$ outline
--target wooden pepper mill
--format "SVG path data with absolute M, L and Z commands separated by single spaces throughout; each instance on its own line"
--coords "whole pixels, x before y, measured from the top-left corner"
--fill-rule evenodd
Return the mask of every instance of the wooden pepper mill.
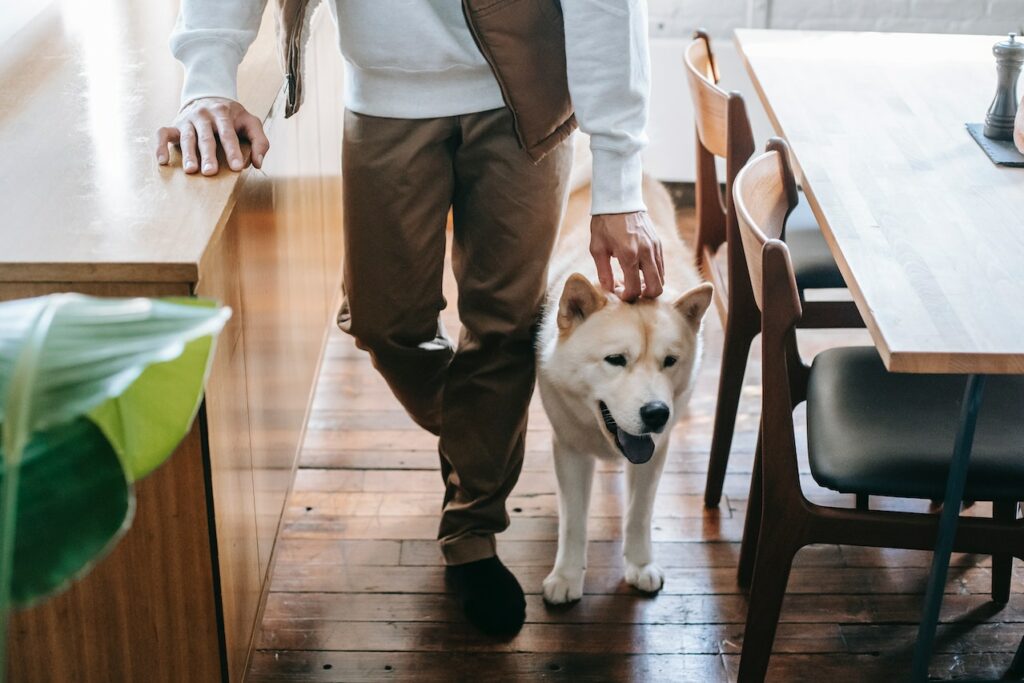
M 1017 84 L 1024 62 L 1024 42 L 1016 40 L 1016 33 L 1011 33 L 1008 40 L 997 43 L 992 49 L 997 61 L 998 85 L 996 96 L 989 109 L 985 120 L 984 135 L 990 139 L 1001 140 L 1013 140 L 1014 122 L 1018 107 Z

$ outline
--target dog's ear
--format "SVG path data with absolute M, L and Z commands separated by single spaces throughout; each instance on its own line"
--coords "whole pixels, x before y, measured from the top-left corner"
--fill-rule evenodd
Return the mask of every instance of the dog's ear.
M 699 326 L 712 301 L 713 287 L 710 283 L 703 283 L 686 292 L 675 301 L 674 306 L 689 324 L 695 328 Z
M 563 331 L 568 331 L 605 305 L 606 299 L 598 289 L 585 277 L 578 273 L 574 273 L 568 279 L 565 284 L 560 301 L 557 321 L 559 329 Z

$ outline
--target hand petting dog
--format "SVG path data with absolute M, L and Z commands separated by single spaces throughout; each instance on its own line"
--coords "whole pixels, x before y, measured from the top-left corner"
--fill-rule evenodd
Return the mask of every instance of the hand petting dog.
M 590 250 L 595 262 L 600 283 L 606 291 L 615 292 L 623 301 L 632 302 L 641 296 L 653 299 L 662 294 L 665 278 L 662 245 L 646 211 L 633 213 L 593 215 L 591 223 L 591 239 Z M 612 256 L 618 261 L 623 272 L 624 282 L 621 288 L 616 288 L 611 263 Z

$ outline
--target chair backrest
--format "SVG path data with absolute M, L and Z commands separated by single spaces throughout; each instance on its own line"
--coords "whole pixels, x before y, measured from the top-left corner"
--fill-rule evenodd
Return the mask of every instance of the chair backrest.
M 753 294 L 760 312 L 762 365 L 762 431 L 763 483 L 766 499 L 781 492 L 788 496 L 801 497 L 792 409 L 806 398 L 809 370 L 800 357 L 794 329 L 802 314 L 802 307 L 788 248 L 783 240 L 786 219 L 798 201 L 796 182 L 791 168 L 788 147 L 781 139 L 774 138 L 768 142 L 767 152 L 755 158 L 737 175 L 734 191 L 737 220 Z
M 718 86 L 720 78 L 708 35 L 705 31 L 699 30 L 694 35 L 694 39 L 685 52 L 684 59 L 691 96 L 693 101 L 695 118 L 699 140 L 704 147 L 718 157 L 726 157 L 728 150 L 728 94 Z
M 733 188 L 739 233 L 755 301 L 762 314 L 763 324 L 770 318 L 789 321 L 790 327 L 801 315 L 800 299 L 788 249 L 784 242 L 785 221 L 799 201 L 796 181 L 791 167 L 788 146 L 781 138 L 771 138 L 765 153 L 751 160 L 738 174 Z M 772 261 L 774 272 L 765 269 L 768 261 Z M 770 300 L 766 299 L 766 293 L 771 290 Z
M 727 273 L 722 276 L 715 271 L 714 257 L 721 245 L 739 240 L 735 232 L 735 212 L 732 206 L 732 185 L 737 174 L 755 151 L 752 128 L 742 95 L 735 92 L 726 93 L 718 84 L 719 73 L 707 32 L 698 31 L 685 53 L 684 60 L 695 115 L 696 133 L 696 229 L 694 251 L 699 265 L 716 287 L 716 302 L 724 320 L 735 309 L 741 319 L 756 319 L 756 308 L 750 296 L 750 286 L 740 247 L 730 248 L 727 257 Z M 715 157 L 725 158 L 726 162 L 725 195 L 721 194 Z

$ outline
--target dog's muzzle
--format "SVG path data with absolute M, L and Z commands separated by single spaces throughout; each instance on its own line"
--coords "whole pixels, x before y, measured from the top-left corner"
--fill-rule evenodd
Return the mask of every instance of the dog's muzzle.
M 633 464 L 643 464 L 647 462 L 653 457 L 655 446 L 653 439 L 650 434 L 636 435 L 631 434 L 620 428 L 615 421 L 605 403 L 601 401 L 599 406 L 606 428 L 613 437 L 617 446 L 624 456 Z

